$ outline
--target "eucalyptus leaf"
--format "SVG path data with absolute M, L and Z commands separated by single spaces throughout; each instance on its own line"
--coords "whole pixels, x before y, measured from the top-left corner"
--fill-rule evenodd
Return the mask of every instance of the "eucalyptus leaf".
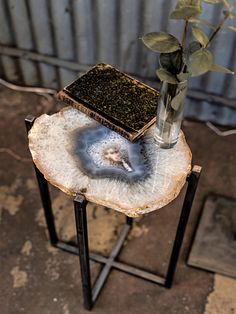
M 186 6 L 178 9 L 176 9 L 170 14 L 170 18 L 173 19 L 178 19 L 189 20 L 189 19 L 200 15 L 202 10 L 194 6 Z
M 176 9 L 182 8 L 187 6 L 191 6 L 195 7 L 199 9 L 201 9 L 201 0 L 178 0 L 175 8 Z
M 156 73 L 157 75 L 161 81 L 165 81 L 171 84 L 177 84 L 178 82 L 177 78 L 173 74 L 162 68 L 158 69 L 157 68 Z
M 195 17 L 201 14 L 202 10 L 201 9 L 201 0 L 179 0 L 176 5 L 175 10 L 171 13 L 170 18 L 173 19 L 182 19 L 187 20 L 193 17 Z
M 236 19 L 236 14 L 232 12 L 225 10 L 223 12 L 225 16 L 227 16 L 231 19 Z
M 179 73 L 182 67 L 182 50 L 180 50 L 170 53 L 161 53 L 160 55 L 160 59 L 159 59 L 161 67 L 170 72 L 173 74 L 175 74 Z
M 231 7 L 227 0 L 222 0 L 223 3 L 230 11 Z
M 211 4 L 217 4 L 222 3 L 222 0 L 204 0 L 204 2 Z
M 230 74 L 234 74 L 234 72 L 227 68 L 219 65 L 213 64 L 210 69 L 210 71 L 223 73 Z
M 190 43 L 188 49 L 189 53 L 192 54 L 196 51 L 202 48 L 202 46 L 199 42 L 195 41 L 194 41 Z
M 199 43 L 204 47 L 206 47 L 208 43 L 209 40 L 207 36 L 202 30 L 195 26 L 193 26 L 192 29 L 193 36 L 194 36 L 196 40 L 198 40 Z
M 227 26 L 227 28 L 235 32 L 236 32 L 236 27 L 232 26 Z
M 229 17 L 231 19 L 236 19 L 236 14 L 232 12 L 230 12 Z
M 150 49 L 155 52 L 164 53 L 170 53 L 179 50 L 181 47 L 179 42 L 177 38 L 176 39 L 173 35 L 163 32 L 152 32 L 147 34 L 142 37 L 142 40 L 146 47 Z
M 205 20 L 200 19 L 196 18 L 190 18 L 188 21 L 188 22 L 193 23 L 200 24 L 206 26 L 207 26 L 212 29 L 215 30 L 216 28 L 214 25 Z
M 172 100 L 171 103 L 171 107 L 176 111 L 180 108 L 184 101 L 186 95 L 186 91 L 185 90 L 181 90 Z
M 188 47 L 184 50 L 184 62 L 187 63 L 190 56 L 192 54 L 196 51 L 202 48 L 202 46 L 199 42 L 195 41 L 194 41 L 190 43 Z
M 188 62 L 188 68 L 192 76 L 197 76 L 205 73 L 209 71 L 212 66 L 213 62 L 213 57 L 211 53 L 211 52 L 204 48 L 201 48 L 190 55 Z
M 179 81 L 182 82 L 187 80 L 189 76 L 189 73 L 184 73 L 182 72 L 176 75 Z

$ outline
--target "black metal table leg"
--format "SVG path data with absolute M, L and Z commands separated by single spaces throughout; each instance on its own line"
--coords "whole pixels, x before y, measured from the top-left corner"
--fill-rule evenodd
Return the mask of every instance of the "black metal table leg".
M 133 218 L 131 217 L 126 216 L 126 224 L 132 226 L 133 224 Z
M 40 194 L 44 212 L 45 217 L 48 229 L 49 236 L 51 244 L 55 247 L 58 241 L 58 238 L 55 226 L 54 217 L 52 210 L 52 207 L 50 195 L 48 187 L 48 183 L 41 172 L 40 172 L 33 162 L 36 176 L 38 183 Z M 28 115 L 25 119 L 25 123 L 27 132 L 29 132 L 33 125 L 35 120 L 35 117 Z
M 87 310 L 91 310 L 93 304 L 92 299 L 91 279 L 90 275 L 89 254 L 88 240 L 87 227 L 87 223 L 86 208 L 87 202 L 84 196 L 78 194 L 74 200 L 74 206 L 76 223 L 77 237 L 79 252 L 80 263 L 82 283 L 83 289 L 84 302 L 84 306 Z
M 197 187 L 201 171 L 201 167 L 197 166 L 194 166 L 190 175 L 187 180 L 188 180 L 188 185 L 180 217 L 175 238 L 171 255 L 168 268 L 167 274 L 165 282 L 165 287 L 167 288 L 171 288 L 173 281 L 174 276 L 179 255 L 183 240 L 187 224 L 191 209 L 193 201 Z

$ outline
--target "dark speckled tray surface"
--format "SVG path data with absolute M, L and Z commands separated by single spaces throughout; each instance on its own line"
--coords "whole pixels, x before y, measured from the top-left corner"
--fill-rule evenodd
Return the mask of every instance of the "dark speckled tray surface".
M 59 94 L 59 98 L 66 103 L 75 107 L 106 126 L 119 133 L 131 141 L 141 137 L 155 121 L 159 92 L 109 65 L 105 64 L 99 64 L 92 68 L 85 74 L 63 89 Z

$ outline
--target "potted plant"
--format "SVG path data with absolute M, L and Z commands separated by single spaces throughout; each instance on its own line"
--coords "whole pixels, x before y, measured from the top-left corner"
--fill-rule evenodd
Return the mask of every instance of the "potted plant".
M 223 4 L 222 14 L 223 16 L 219 24 L 215 26 L 206 21 L 199 18 L 202 12 L 202 1 L 200 0 L 178 0 L 175 9 L 170 15 L 170 19 L 184 20 L 185 24 L 181 42 L 174 36 L 168 33 L 162 32 L 151 32 L 142 37 L 143 44 L 154 52 L 160 53 L 159 60 L 160 68 L 156 70 L 156 73 L 162 83 L 158 105 L 155 139 L 159 146 L 163 148 L 172 148 L 177 142 L 183 116 L 184 104 L 187 88 L 187 84 L 189 77 L 193 77 L 204 74 L 211 71 L 234 74 L 231 70 L 214 63 L 214 58 L 209 49 L 212 41 L 223 27 L 236 32 L 236 27 L 230 26 L 225 26 L 226 19 L 236 19 L 236 15 L 233 11 L 236 6 L 236 1 L 229 3 L 228 0 L 202 0 L 208 4 Z M 211 28 L 212 32 L 209 38 L 198 25 L 203 25 Z M 187 41 L 189 31 L 191 34 L 191 40 Z

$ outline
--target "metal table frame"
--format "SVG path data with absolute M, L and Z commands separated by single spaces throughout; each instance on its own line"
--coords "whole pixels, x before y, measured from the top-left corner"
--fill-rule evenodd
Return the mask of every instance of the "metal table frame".
M 56 230 L 49 191 L 48 187 L 48 183 L 41 172 L 34 165 L 45 216 L 51 244 L 55 247 L 73 254 L 79 255 L 84 302 L 84 309 L 91 310 L 98 296 L 102 289 L 104 284 L 110 273 L 112 268 L 114 268 L 151 282 L 158 284 L 167 288 L 171 288 L 177 264 L 178 259 L 184 236 L 190 212 L 200 176 L 201 170 L 201 166 L 194 166 L 186 180 L 188 184 L 179 220 L 175 238 L 168 266 L 167 273 L 165 278 L 153 273 L 117 261 L 117 258 L 123 246 L 125 240 L 132 227 L 133 218 L 126 217 L 126 223 L 123 228 L 116 243 L 108 258 L 98 254 L 89 252 L 88 240 L 86 208 L 87 200 L 83 195 L 79 194 L 74 198 L 74 208 L 76 225 L 77 239 L 77 246 L 60 240 Z M 90 270 L 89 259 L 104 265 L 96 280 L 94 286 L 91 285 Z M 25 120 L 27 131 L 29 132 L 35 120 L 34 116 L 28 115 Z

